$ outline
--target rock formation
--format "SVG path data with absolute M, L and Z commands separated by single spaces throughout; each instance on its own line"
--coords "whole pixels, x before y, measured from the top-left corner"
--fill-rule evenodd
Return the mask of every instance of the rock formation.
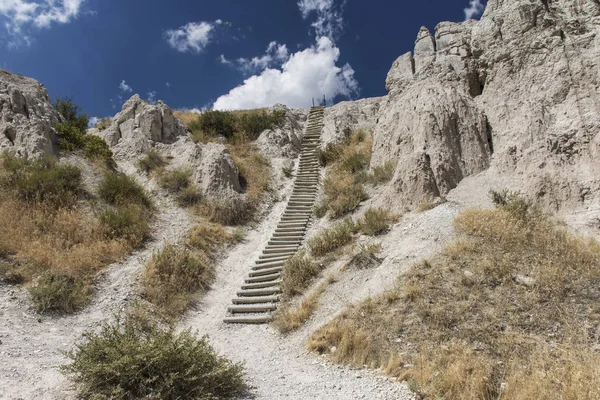
M 52 106 L 51 101 L 44 86 L 34 79 L 12 74 L 6 71 L 0 70 L 0 153 L 6 151 L 25 158 L 37 158 L 43 155 L 53 153 L 56 142 L 56 132 L 52 129 L 53 125 L 59 122 L 61 117 Z
M 277 104 L 268 112 L 275 111 L 283 111 L 285 114 L 285 121 L 283 126 L 270 130 L 264 131 L 259 137 L 256 142 L 262 153 L 269 157 L 294 157 L 299 153 L 303 132 L 304 124 L 308 115 L 308 110 L 300 109 L 290 109 L 283 105 Z
M 143 154 L 153 147 L 154 143 L 174 143 L 179 137 L 187 135 L 186 129 L 180 121 L 174 117 L 172 110 L 161 101 L 156 104 L 152 104 L 143 100 L 136 93 L 123 106 L 121 111 L 113 118 L 110 126 L 102 131 L 94 130 L 90 132 L 104 138 L 111 148 L 117 159 L 122 157 L 126 158 L 135 155 Z
M 520 176 L 523 182 L 521 190 L 537 197 L 544 203 L 554 207 L 597 199 L 600 187 L 598 155 L 600 151 L 600 111 L 598 59 L 600 47 L 598 28 L 600 6 L 597 1 L 490 0 L 480 21 L 438 24 L 433 35 L 424 27 L 418 34 L 413 53 L 402 55 L 394 63 L 385 82 L 390 94 L 382 101 L 374 136 L 373 165 L 380 165 L 391 159 L 399 160 L 393 181 L 385 194 L 386 199 L 414 204 L 428 197 L 444 196 L 465 177 L 492 168 L 499 174 Z
M 385 99 L 385 97 L 380 98 L 368 98 L 350 102 L 342 102 L 330 107 L 325 110 L 323 131 L 321 140 L 324 145 L 342 140 L 345 137 L 352 131 L 360 128 L 368 130 L 372 130 L 377 123 L 381 104 Z

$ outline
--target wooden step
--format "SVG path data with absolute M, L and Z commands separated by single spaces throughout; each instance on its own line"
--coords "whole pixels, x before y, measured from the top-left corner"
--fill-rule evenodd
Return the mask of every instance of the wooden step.
M 274 303 L 279 301 L 279 296 L 257 296 L 253 297 L 239 297 L 232 299 L 232 303 L 235 304 L 246 304 L 269 303 Z
M 235 305 L 229 306 L 227 310 L 232 314 L 243 313 L 262 313 L 266 312 L 275 311 L 278 307 L 274 304 L 262 304 L 260 305 Z
M 247 297 L 264 296 L 268 296 L 278 294 L 281 292 L 281 288 L 264 288 L 266 289 L 262 289 L 242 290 L 237 292 L 238 297 Z
M 241 316 L 227 317 L 222 320 L 226 323 L 255 324 L 262 324 L 267 323 L 271 321 L 273 317 L 270 315 L 266 314 L 264 315 L 257 315 Z
M 273 280 L 271 281 L 260 282 L 252 283 L 247 283 L 242 285 L 241 288 L 244 289 L 260 289 L 279 285 L 281 282 L 281 280 Z

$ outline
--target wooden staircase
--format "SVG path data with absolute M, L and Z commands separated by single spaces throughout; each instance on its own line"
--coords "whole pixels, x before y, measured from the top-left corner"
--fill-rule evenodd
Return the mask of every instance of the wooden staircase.
M 324 115 L 324 107 L 312 107 L 310 111 L 301 148 L 299 164 L 293 190 L 285 211 L 276 229 L 267 245 L 246 278 L 243 284 L 227 310 L 228 316 L 223 319 L 225 323 L 243 323 L 247 324 L 266 323 L 271 321 L 279 301 L 281 275 L 285 261 L 294 255 L 303 244 L 307 228 L 311 218 L 319 183 L 320 169 L 317 153 L 319 147 Z

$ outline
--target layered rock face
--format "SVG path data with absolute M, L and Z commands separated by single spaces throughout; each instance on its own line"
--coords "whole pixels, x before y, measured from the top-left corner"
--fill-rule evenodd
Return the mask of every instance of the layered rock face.
M 386 99 L 383 97 L 380 98 L 368 98 L 359 100 L 352 102 L 341 102 L 331 107 L 325 109 L 323 130 L 321 139 L 324 145 L 331 143 L 337 142 L 348 136 L 349 132 L 359 129 L 372 130 L 377 123 L 381 104 Z
M 374 135 L 373 166 L 396 158 L 398 165 L 392 184 L 385 193 L 388 199 L 413 204 L 431 196 L 444 196 L 464 178 L 491 167 L 499 173 L 523 177 L 522 190 L 555 207 L 597 198 L 600 187 L 599 172 L 600 133 L 599 61 L 600 39 L 598 33 L 600 6 L 596 0 L 545 1 L 539 0 L 490 0 L 480 21 L 438 24 L 433 35 L 424 27 L 418 34 L 414 51 L 397 58 L 385 82 L 390 94 L 382 104 Z
M 0 153 L 6 151 L 25 158 L 38 158 L 44 155 L 53 153 L 56 142 L 56 133 L 51 127 L 60 121 L 60 116 L 52 106 L 51 101 L 44 86 L 35 80 L 0 70 Z

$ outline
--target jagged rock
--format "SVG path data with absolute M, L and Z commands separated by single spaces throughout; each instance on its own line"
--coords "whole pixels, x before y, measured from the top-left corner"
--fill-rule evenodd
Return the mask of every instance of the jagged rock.
M 187 135 L 187 132 L 181 121 L 174 117 L 172 110 L 160 100 L 157 104 L 151 104 L 143 100 L 136 94 L 129 99 L 123 106 L 121 111 L 114 117 L 110 126 L 102 131 L 93 130 L 89 132 L 104 138 L 111 148 L 117 159 L 126 158 L 143 154 L 153 147 L 155 143 L 173 143 L 178 137 Z
M 34 79 L 25 77 L 0 70 L 0 152 L 6 151 L 25 158 L 37 158 L 44 155 L 54 153 L 57 140 L 56 133 L 51 126 L 61 121 L 61 116 L 53 107 L 45 87 Z
M 171 160 L 169 168 L 178 168 L 189 169 L 192 173 L 192 182 L 197 185 L 204 195 L 211 197 L 227 198 L 227 197 L 243 191 L 240 183 L 239 172 L 228 150 L 224 145 L 215 143 L 200 144 L 196 144 L 188 137 L 181 137 L 174 143 L 170 145 L 161 144 L 157 145 L 157 149 L 169 155 Z
M 308 114 L 308 110 L 298 109 L 290 109 L 283 105 L 277 104 L 269 111 L 281 111 L 285 112 L 285 122 L 283 126 L 270 130 L 263 131 L 256 142 L 259 148 L 264 155 L 271 157 L 295 157 L 300 150 L 304 127 Z
M 321 141 L 323 146 L 329 143 L 339 142 L 349 135 L 349 133 L 359 128 L 370 130 L 374 128 L 378 121 L 380 105 L 385 98 L 369 98 L 359 100 L 352 102 L 342 102 L 325 109 L 324 122 Z

